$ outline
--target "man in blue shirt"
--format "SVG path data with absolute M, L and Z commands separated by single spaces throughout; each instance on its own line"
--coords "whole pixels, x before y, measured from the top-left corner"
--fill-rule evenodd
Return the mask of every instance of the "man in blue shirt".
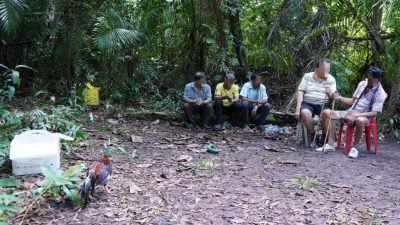
M 271 104 L 268 103 L 268 96 L 266 92 L 266 88 L 261 82 L 261 73 L 257 72 L 252 74 L 249 82 L 245 83 L 242 88 L 240 93 L 240 97 L 242 100 L 242 113 L 244 126 L 244 130 L 249 128 L 249 112 L 251 112 L 252 118 L 256 119 L 255 124 L 259 130 L 264 130 L 263 125 L 268 114 L 271 108 Z
M 189 83 L 185 85 L 183 100 L 184 98 L 184 110 L 187 121 L 185 125 L 188 129 L 194 128 L 195 123 L 195 119 L 194 121 L 193 113 L 197 113 L 201 114 L 202 118 L 202 122 L 201 126 L 207 129 L 210 129 L 209 120 L 211 112 L 212 105 L 211 100 L 212 99 L 210 86 L 206 82 L 206 75 L 202 72 L 197 72 L 194 76 L 194 82 Z

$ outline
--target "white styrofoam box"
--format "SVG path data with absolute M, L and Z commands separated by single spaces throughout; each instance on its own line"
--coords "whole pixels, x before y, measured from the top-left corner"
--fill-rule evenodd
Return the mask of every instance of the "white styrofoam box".
M 13 173 L 16 175 L 20 175 L 33 174 L 41 173 L 41 166 L 46 165 L 53 168 L 60 168 L 60 150 L 61 146 L 60 142 L 60 138 L 71 140 L 71 138 L 67 136 L 56 133 L 52 133 L 45 130 L 29 130 L 15 136 L 11 143 L 10 148 L 10 158 L 12 162 Z

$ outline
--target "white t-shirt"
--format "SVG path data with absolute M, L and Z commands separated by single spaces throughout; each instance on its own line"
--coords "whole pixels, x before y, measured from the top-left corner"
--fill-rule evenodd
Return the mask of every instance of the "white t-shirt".
M 329 102 L 329 98 L 326 93 L 333 91 L 334 93 L 337 89 L 336 88 L 336 81 L 334 77 L 330 74 L 328 74 L 327 79 L 323 80 L 318 79 L 314 76 L 314 72 L 311 72 L 304 75 L 298 88 L 299 91 L 304 91 L 304 96 L 303 101 L 314 104 L 322 104 L 327 103 Z

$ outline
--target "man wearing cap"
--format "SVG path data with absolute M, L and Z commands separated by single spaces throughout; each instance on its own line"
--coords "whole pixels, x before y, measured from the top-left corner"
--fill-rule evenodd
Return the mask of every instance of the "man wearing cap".
M 264 130 L 263 125 L 269 112 L 272 107 L 268 102 L 268 96 L 266 92 L 266 88 L 261 82 L 261 73 L 257 72 L 252 74 L 249 82 L 245 83 L 242 88 L 240 93 L 240 97 L 242 100 L 242 112 L 244 129 L 249 129 L 249 113 L 253 119 L 254 118 L 257 129 Z
M 364 125 L 368 123 L 370 117 L 376 116 L 378 112 L 382 112 L 383 104 L 387 96 L 380 82 L 382 73 L 379 68 L 371 66 L 366 73 L 367 79 L 360 82 L 359 83 L 351 99 L 338 95 L 335 96 L 337 101 L 339 101 L 351 106 L 348 110 L 342 111 L 324 110 L 323 115 L 323 120 L 326 128 L 328 124 L 329 118 L 333 119 L 345 119 L 347 123 L 355 124 L 355 130 L 353 146 L 354 147 L 359 150 L 360 146 L 359 145 Z M 331 146 L 335 146 L 333 133 L 329 132 L 328 144 Z
M 194 118 L 193 113 L 199 113 L 202 117 L 202 122 L 201 126 L 207 129 L 211 128 L 209 124 L 209 120 L 212 107 L 211 99 L 212 100 L 210 85 L 206 84 L 206 75 L 202 72 L 196 72 L 194 76 L 194 82 L 189 83 L 185 86 L 183 98 L 184 100 L 184 110 L 187 121 L 185 125 L 189 130 L 195 126 L 195 122 Z
M 216 86 L 214 99 L 215 103 L 216 123 L 214 127 L 217 130 L 222 130 L 226 129 L 222 120 L 223 113 L 229 114 L 233 116 L 233 125 L 238 125 L 239 119 L 240 108 L 239 97 L 239 88 L 235 83 L 234 85 L 235 80 L 235 76 L 232 74 L 227 74 L 224 79 L 224 81 L 220 83 Z

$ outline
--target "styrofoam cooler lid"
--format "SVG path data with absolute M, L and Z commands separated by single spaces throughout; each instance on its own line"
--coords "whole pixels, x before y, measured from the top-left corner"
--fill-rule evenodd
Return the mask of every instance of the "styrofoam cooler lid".
M 27 158 L 27 156 L 42 156 L 58 154 L 59 148 L 59 142 L 61 138 L 69 140 L 74 139 L 67 136 L 57 133 L 52 133 L 45 130 L 29 130 L 15 136 L 11 143 L 10 148 L 10 159 L 12 160 L 14 159 Z

